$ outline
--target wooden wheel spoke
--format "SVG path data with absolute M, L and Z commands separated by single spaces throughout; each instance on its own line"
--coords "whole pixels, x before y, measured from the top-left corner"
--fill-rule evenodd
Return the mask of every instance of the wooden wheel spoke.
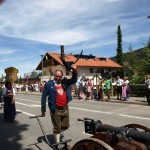
M 89 139 L 84 139 L 78 142 L 73 146 L 72 150 L 113 150 L 113 148 L 106 143 L 98 139 L 92 138 L 87 138 Z
M 122 127 L 125 127 L 137 129 L 141 129 L 145 131 L 146 132 L 150 133 L 150 128 L 143 125 L 137 124 L 128 124 Z

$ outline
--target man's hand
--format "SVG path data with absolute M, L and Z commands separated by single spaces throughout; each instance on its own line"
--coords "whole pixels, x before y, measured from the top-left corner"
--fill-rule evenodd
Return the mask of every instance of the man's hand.
M 72 64 L 71 67 L 71 68 L 76 69 L 76 67 L 77 69 L 76 64 Z

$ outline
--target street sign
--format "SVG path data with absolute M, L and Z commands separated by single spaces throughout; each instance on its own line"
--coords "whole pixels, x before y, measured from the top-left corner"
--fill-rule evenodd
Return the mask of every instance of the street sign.
M 29 79 L 31 77 L 28 75 L 26 75 L 26 79 Z

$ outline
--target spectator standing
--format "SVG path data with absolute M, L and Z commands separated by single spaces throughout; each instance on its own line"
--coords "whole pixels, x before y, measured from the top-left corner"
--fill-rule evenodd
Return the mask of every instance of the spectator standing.
M 122 88 L 123 80 L 119 77 L 121 76 L 117 76 L 117 79 L 115 83 L 117 92 L 117 100 L 121 100 L 122 96 Z
M 86 96 L 87 92 L 87 83 L 85 77 L 81 82 L 81 89 L 84 93 Z
M 149 74 L 147 75 L 146 76 L 145 84 L 146 88 L 146 95 L 148 106 L 150 106 L 150 75 Z
M 98 101 L 103 101 L 104 95 L 103 89 L 104 90 L 103 84 L 104 80 L 102 79 L 98 79 Z
M 30 86 L 30 92 L 33 92 L 34 90 L 34 85 L 32 83 Z
M 87 100 L 90 99 L 91 94 L 92 90 L 92 84 L 91 79 L 87 78 L 87 82 L 86 83 L 87 89 L 86 98 Z
M 107 100 L 110 100 L 110 94 L 112 82 L 111 81 L 110 76 L 107 76 L 107 81 L 106 79 L 105 88 L 106 88 L 105 91 L 106 89 Z
M 28 92 L 28 84 L 25 84 L 25 90 L 27 94 Z
M 35 83 L 34 86 L 34 91 L 37 92 L 39 91 L 39 88 L 38 83 Z
M 54 80 L 51 80 L 47 82 L 44 86 L 44 90 L 42 94 L 41 103 L 41 108 L 42 116 L 45 116 L 46 108 L 46 99 L 48 95 L 48 104 L 50 111 L 51 120 L 53 125 L 53 133 L 55 140 L 56 143 L 59 143 L 61 139 L 61 133 L 69 128 L 69 112 L 68 101 L 69 103 L 72 99 L 71 92 L 71 85 L 75 84 L 77 81 L 77 72 L 76 65 L 74 64 L 71 66 L 73 70 L 71 79 L 63 78 L 63 72 L 60 70 L 56 70 L 54 74 Z
M 79 96 L 81 88 L 81 83 L 80 79 L 78 79 L 75 85 L 75 94 L 79 99 Z
M 122 96 L 123 100 L 127 100 L 129 98 L 128 95 L 127 90 L 129 82 L 128 77 L 124 77 L 124 79 L 122 85 Z

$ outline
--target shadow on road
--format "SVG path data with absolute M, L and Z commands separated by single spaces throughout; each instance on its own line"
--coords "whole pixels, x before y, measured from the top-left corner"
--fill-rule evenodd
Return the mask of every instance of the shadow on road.
M 13 122 L 8 122 L 8 121 L 4 119 L 3 114 L 3 109 L 0 109 L 0 149 L 3 150 L 22 150 L 24 149 L 20 143 L 18 142 L 23 139 L 22 138 L 21 132 L 22 133 L 24 131 L 28 130 L 28 126 L 30 125 L 25 124 L 21 125 L 23 124 L 20 125 L 18 121 L 16 120 Z M 25 150 L 32 150 L 34 149 L 28 148 Z M 17 113 L 19 113 L 18 111 Z

